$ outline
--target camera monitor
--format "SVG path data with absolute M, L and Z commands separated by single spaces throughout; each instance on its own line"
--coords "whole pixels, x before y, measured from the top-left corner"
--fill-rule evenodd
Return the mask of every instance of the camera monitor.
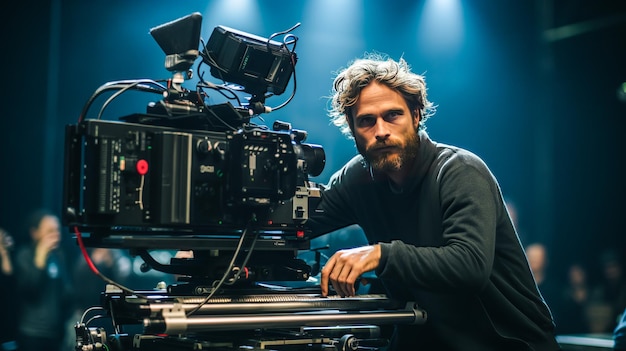
M 294 54 L 284 44 L 223 26 L 216 26 L 213 31 L 206 46 L 207 57 L 203 57 L 206 63 L 211 66 L 211 75 L 220 79 L 243 86 L 246 92 L 257 95 L 261 95 L 268 91 L 278 96 L 284 92 L 293 72 L 295 60 Z
M 170 71 L 184 71 L 190 68 L 193 64 L 199 53 L 198 48 L 200 40 L 200 36 L 202 17 L 200 13 L 196 12 L 181 18 L 158 26 L 151 29 L 150 33 L 166 55 L 166 68 Z

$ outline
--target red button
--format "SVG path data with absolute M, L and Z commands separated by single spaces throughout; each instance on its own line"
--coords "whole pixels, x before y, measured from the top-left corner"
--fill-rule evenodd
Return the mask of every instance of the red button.
M 136 163 L 136 168 L 137 172 L 141 175 L 145 175 L 148 171 L 148 163 L 146 160 L 142 159 Z

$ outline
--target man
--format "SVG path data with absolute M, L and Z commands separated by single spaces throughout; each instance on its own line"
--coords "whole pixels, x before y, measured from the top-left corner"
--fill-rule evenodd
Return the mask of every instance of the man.
M 329 295 L 329 284 L 339 296 L 355 296 L 355 282 L 363 273 L 374 271 L 391 298 L 415 302 L 429 314 L 425 325 L 396 325 L 389 350 L 558 350 L 551 313 L 538 291 L 503 199 L 498 183 L 484 163 L 475 155 L 465 150 L 431 141 L 423 125 L 435 110 L 427 98 L 424 78 L 412 72 L 403 58 L 398 62 L 372 54 L 341 71 L 335 79 L 330 113 L 334 123 L 355 140 L 359 154 L 333 175 L 323 194 L 319 208 L 312 216 L 311 227 L 317 236 L 355 223 L 362 227 L 371 245 L 339 251 L 328 260 L 321 273 L 322 296 Z

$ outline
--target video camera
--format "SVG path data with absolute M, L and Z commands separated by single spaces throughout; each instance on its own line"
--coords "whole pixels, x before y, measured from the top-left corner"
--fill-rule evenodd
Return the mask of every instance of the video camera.
M 320 175 L 326 162 L 322 146 L 306 143 L 307 133 L 276 120 L 271 128 L 251 122 L 251 118 L 283 108 L 294 96 L 296 88 L 296 37 L 289 33 L 295 28 L 263 38 L 223 26 L 215 27 L 207 43 L 199 50 L 202 15 L 195 13 L 149 30 L 166 55 L 165 67 L 173 76 L 163 82 L 147 79 L 110 82 L 100 87 L 85 104 L 78 123 L 66 126 L 63 209 L 62 223 L 72 229 L 88 263 L 87 247 L 123 248 L 142 258 L 148 268 L 178 276 L 178 284 L 147 291 L 132 291 L 92 270 L 110 284 L 100 297 L 113 323 L 113 333 L 107 337 L 105 328 L 90 327 L 81 320 L 76 326 L 76 351 L 117 350 L 243 349 L 357 349 L 357 344 L 375 346 L 381 344 L 378 328 L 369 323 L 422 323 L 426 315 L 413 304 L 398 303 L 382 296 L 354 299 L 320 299 L 319 287 L 305 284 L 313 274 L 310 265 L 298 258 L 298 251 L 308 250 L 311 237 L 307 222 L 321 198 L 321 191 L 308 177 Z M 163 98 L 148 104 L 146 112 L 122 116 L 117 122 L 100 119 L 105 107 L 118 96 L 130 90 L 159 94 Z M 194 250 L 190 256 L 172 258 L 168 265 L 151 257 L 150 250 Z M 276 108 L 265 105 L 268 98 L 283 94 L 293 77 L 292 95 Z M 97 118 L 86 118 L 91 106 L 100 95 L 114 91 L 101 108 Z M 192 77 L 191 67 L 199 57 L 196 90 L 185 89 L 183 82 Z M 223 81 L 221 85 L 206 81 L 200 67 L 208 64 L 212 76 Z M 228 100 L 224 103 L 208 104 L 209 91 Z M 144 327 L 134 336 L 121 330 L 123 325 Z M 285 35 L 282 43 L 271 40 L 281 34 Z M 290 282 L 292 286 L 278 286 L 274 282 Z
M 250 119 L 261 111 L 270 111 L 264 104 L 269 91 L 274 95 L 282 94 L 295 71 L 296 55 L 287 45 L 266 40 L 221 26 L 216 27 L 201 54 L 198 50 L 201 16 L 197 13 L 152 29 L 151 33 L 167 55 L 165 66 L 175 74 L 162 89 L 155 85 L 148 87 L 145 80 L 109 83 L 99 90 L 118 89 L 117 94 L 129 89 L 154 90 L 164 95 L 162 100 L 149 104 L 147 113 L 121 117 L 122 122 L 96 119 L 85 119 L 86 107 L 78 124 L 67 126 L 66 133 L 64 223 L 91 232 L 109 234 L 122 231 L 138 236 L 146 234 L 227 233 L 240 231 L 251 221 L 254 230 L 287 237 L 292 235 L 304 240 L 306 236 L 305 223 L 319 193 L 307 177 L 319 175 L 325 166 L 325 154 L 322 146 L 304 143 L 308 133 L 291 128 L 289 123 L 275 121 L 272 129 L 251 123 Z M 222 94 L 228 89 L 201 80 L 195 93 L 182 87 L 182 76 L 198 56 L 211 67 L 211 75 L 244 85 L 239 91 L 228 90 L 231 95 L 241 91 L 253 94 L 248 103 L 234 107 L 230 102 L 214 105 L 206 105 L 207 94 L 200 89 L 210 87 Z

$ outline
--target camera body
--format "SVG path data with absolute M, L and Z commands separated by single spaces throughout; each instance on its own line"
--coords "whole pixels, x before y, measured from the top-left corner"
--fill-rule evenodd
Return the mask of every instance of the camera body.
M 234 131 L 214 131 L 181 129 L 165 126 L 98 120 L 86 120 L 79 124 L 66 126 L 65 210 L 64 223 L 90 231 L 124 231 L 137 234 L 150 233 L 188 232 L 225 234 L 242 229 L 251 220 L 255 221 L 255 229 L 291 236 L 306 237 L 305 223 L 319 198 L 319 191 L 307 182 L 307 155 L 313 155 L 311 149 L 321 155 L 321 147 L 297 142 L 289 132 L 268 130 L 259 127 Z

